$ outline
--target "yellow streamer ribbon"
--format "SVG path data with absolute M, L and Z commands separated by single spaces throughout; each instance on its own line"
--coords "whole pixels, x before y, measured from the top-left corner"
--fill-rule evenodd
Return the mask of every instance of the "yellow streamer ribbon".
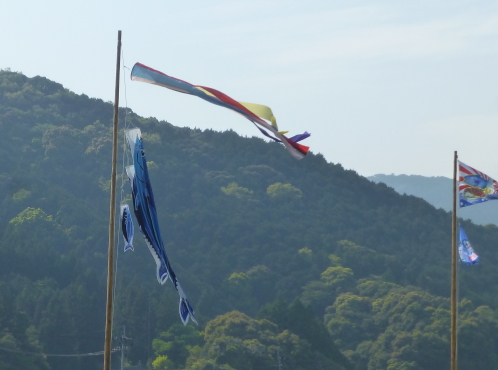
M 269 121 L 270 121 L 272 126 L 278 131 L 277 121 L 270 107 L 258 104 L 242 102 L 239 101 L 239 103 L 256 115 Z M 198 89 L 202 91 L 208 95 L 215 97 L 212 93 L 198 86 L 194 86 Z M 280 132 L 281 134 L 289 132 L 288 131 L 284 132 Z
M 256 115 L 270 121 L 273 127 L 278 130 L 277 122 L 275 117 L 273 114 L 272 109 L 267 106 L 262 105 L 258 104 L 242 102 L 238 102 L 242 105 Z
M 196 86 L 194 87 L 202 91 L 208 95 L 213 97 L 217 97 L 208 91 L 198 86 Z

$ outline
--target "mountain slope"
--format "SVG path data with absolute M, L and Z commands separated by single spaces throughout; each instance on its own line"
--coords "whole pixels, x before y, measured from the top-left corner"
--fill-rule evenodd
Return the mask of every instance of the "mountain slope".
M 419 355 L 403 360 L 398 352 L 404 335 L 409 335 L 415 355 L 425 349 L 417 346 L 418 330 L 437 337 L 438 348 L 444 348 L 448 310 L 451 215 L 418 198 L 400 194 L 383 184 L 377 184 L 326 160 L 319 154 L 311 154 L 299 162 L 292 158 L 281 145 L 256 138 L 243 138 L 231 131 L 221 132 L 181 128 L 120 109 L 120 121 L 141 128 L 163 236 L 171 263 L 196 310 L 202 328 L 218 316 L 237 310 L 254 317 L 278 297 L 289 303 L 300 297 L 327 326 L 335 344 L 358 369 L 385 369 L 390 360 L 400 369 Z M 48 79 L 1 71 L 0 82 L 0 153 L 2 160 L 0 179 L 2 202 L 0 210 L 0 277 L 19 311 L 25 312 L 27 323 L 36 330 L 44 353 L 81 353 L 101 350 L 104 319 L 112 105 L 71 92 Z M 178 323 L 178 297 L 170 283 L 160 287 L 156 280 L 154 263 L 139 234 L 135 236 L 135 252 L 118 253 L 115 328 L 125 325 L 135 344 L 127 356 L 134 363 L 151 359 L 151 341 Z M 498 227 L 463 223 L 483 261 L 477 268 L 461 270 L 460 297 L 471 299 L 463 312 L 482 321 L 481 327 L 494 327 L 493 310 L 470 307 L 483 305 L 498 307 L 496 265 L 498 257 L 492 242 L 498 238 Z M 101 366 L 97 358 L 81 358 L 76 366 L 72 359 L 47 359 L 53 370 L 68 368 L 92 369 Z M 337 329 L 337 322 L 353 326 L 362 334 L 360 342 L 346 338 L 347 328 Z M 303 339 L 309 334 L 297 326 L 301 339 L 291 342 L 321 353 L 326 351 Z M 208 345 L 203 362 L 212 364 L 215 358 L 225 358 Z M 481 349 L 470 346 L 492 369 L 496 362 Z M 279 335 L 293 328 L 284 322 L 271 332 Z M 122 182 L 122 199 L 130 201 L 128 183 Z M 244 341 L 244 333 L 238 332 L 222 340 Z M 257 325 L 252 321 L 234 314 L 224 317 Z M 14 328 L 2 323 L 1 334 L 15 332 Z M 388 321 L 395 314 L 401 324 Z M 376 301 L 385 305 L 379 314 Z M 462 345 L 473 341 L 463 336 Z M 19 349 L 27 345 L 18 339 Z M 254 348 L 246 342 L 244 350 Z M 201 354 L 193 351 L 191 359 Z

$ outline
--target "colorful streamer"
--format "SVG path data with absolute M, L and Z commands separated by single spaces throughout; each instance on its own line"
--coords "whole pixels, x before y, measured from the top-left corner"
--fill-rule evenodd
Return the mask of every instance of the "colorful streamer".
M 302 158 L 309 152 L 309 147 L 297 143 L 311 135 L 307 133 L 295 136 L 299 138 L 299 141 L 285 136 L 286 131 L 279 131 L 276 120 L 270 108 L 266 106 L 252 103 L 239 102 L 219 91 L 208 87 L 197 85 L 193 85 L 187 82 L 167 75 L 140 63 L 136 63 L 131 72 L 131 79 L 135 81 L 140 81 L 160 86 L 183 93 L 196 96 L 213 104 L 230 109 L 242 115 L 255 124 L 260 126 L 257 127 L 264 135 L 275 141 L 282 142 L 291 155 L 298 159 Z

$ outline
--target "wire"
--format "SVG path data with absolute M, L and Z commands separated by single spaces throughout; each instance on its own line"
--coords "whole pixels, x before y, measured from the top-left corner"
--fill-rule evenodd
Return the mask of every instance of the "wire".
M 106 332 L 104 331 L 106 330 L 96 330 L 94 331 L 82 332 L 75 334 L 69 334 L 53 335 L 49 336 L 43 335 L 44 338 L 49 338 L 68 337 L 82 337 L 89 334 L 102 333 Z M 4 333 L 8 333 L 14 335 L 27 335 L 27 333 L 25 332 L 16 332 L 8 331 L 4 330 Z
M 6 351 L 7 352 L 18 353 L 37 356 L 52 357 L 77 357 L 92 356 L 103 355 L 104 351 L 93 352 L 89 353 L 77 354 L 51 354 L 39 353 L 27 351 L 12 349 L 5 348 L 0 346 L 0 350 Z M 116 352 L 121 350 L 121 348 L 113 348 L 115 349 L 111 349 L 111 353 Z

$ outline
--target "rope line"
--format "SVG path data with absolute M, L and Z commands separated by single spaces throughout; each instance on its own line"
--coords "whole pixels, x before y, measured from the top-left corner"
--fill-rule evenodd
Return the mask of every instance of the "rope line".
M 117 277 L 118 268 L 119 250 L 119 246 L 121 243 L 121 233 L 119 233 L 120 225 L 119 221 L 116 226 L 114 231 L 115 235 L 115 242 L 114 251 L 116 257 L 114 263 L 114 277 L 113 275 L 114 282 L 113 286 L 112 299 L 115 304 Z M 120 216 L 120 207 L 122 203 L 123 199 L 123 186 L 124 164 L 124 155 L 123 157 L 123 165 L 121 173 L 121 188 L 120 193 L 119 212 Z M 126 131 L 128 108 L 127 109 L 126 87 L 124 69 L 123 70 L 123 78 L 125 94 L 125 129 Z M 115 314 L 115 305 L 113 303 L 112 312 L 112 328 L 114 328 Z M 124 68 L 124 51 L 122 46 L 121 51 L 121 57 L 122 65 Z
M 127 181 L 125 180 L 127 177 L 125 173 L 125 163 L 129 163 L 130 155 L 126 147 L 126 131 L 129 127 L 128 115 L 129 113 L 127 94 L 126 73 L 125 69 L 130 69 L 125 66 L 124 49 L 122 46 L 121 51 L 121 56 L 123 71 L 122 70 L 125 102 L 125 112 L 123 136 L 122 151 L 123 149 L 120 193 L 119 211 L 125 197 L 124 195 L 125 191 L 124 188 Z M 116 242 L 115 249 L 115 261 L 114 276 L 113 301 L 115 302 L 117 287 L 117 282 L 118 266 L 120 245 L 124 242 L 124 238 L 120 232 L 120 221 L 115 230 L 115 238 Z M 113 306 L 113 327 L 114 329 L 115 315 L 115 303 Z
M 126 78 L 125 69 L 131 70 L 125 66 L 124 53 L 123 49 L 121 49 L 123 65 L 123 78 L 124 86 L 125 104 L 125 110 L 126 108 L 125 115 L 125 130 L 127 127 L 127 120 L 128 110 L 127 91 Z

